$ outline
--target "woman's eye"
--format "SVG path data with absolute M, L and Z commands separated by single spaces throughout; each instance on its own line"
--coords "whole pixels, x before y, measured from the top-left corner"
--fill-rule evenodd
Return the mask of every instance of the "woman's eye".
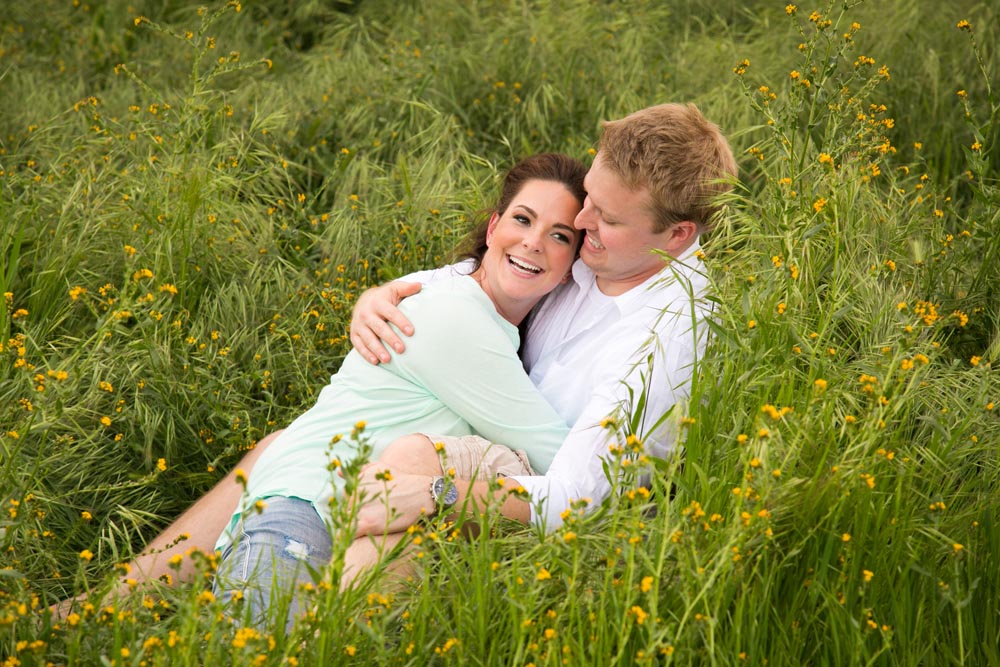
M 569 243 L 570 239 L 568 235 L 561 233 L 556 233 L 552 235 L 555 239 L 562 243 Z
M 522 224 L 530 224 L 530 221 L 528 217 L 522 214 L 515 214 L 513 217 L 514 220 Z

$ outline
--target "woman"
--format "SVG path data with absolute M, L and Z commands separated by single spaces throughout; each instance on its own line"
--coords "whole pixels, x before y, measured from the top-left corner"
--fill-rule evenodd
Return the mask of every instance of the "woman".
M 318 569 L 330 559 L 330 500 L 339 494 L 339 481 L 330 469 L 331 458 L 344 462 L 357 454 L 357 443 L 347 438 L 330 447 L 333 436 L 349 434 L 360 419 L 367 423 L 364 435 L 377 454 L 391 442 L 416 430 L 451 436 L 478 434 L 493 442 L 521 443 L 534 470 L 545 470 L 568 432 L 567 426 L 537 392 L 525 374 L 516 353 L 519 341 L 517 327 L 543 296 L 567 279 L 581 238 L 572 223 L 584 200 L 583 179 L 587 169 L 579 162 L 562 155 L 544 154 L 526 159 L 510 170 L 504 181 L 500 201 L 479 235 L 485 239 L 474 252 L 474 272 L 429 286 L 406 303 L 407 314 L 418 330 L 407 350 L 387 364 L 372 366 L 353 351 L 319 396 L 316 405 L 292 423 L 259 458 L 248 481 L 243 501 L 217 545 L 223 552 L 215 588 L 224 599 L 238 589 L 258 617 L 271 603 L 271 591 L 286 591 L 294 580 L 309 580 L 309 568 Z M 290 618 L 297 612 L 297 600 L 291 600 Z

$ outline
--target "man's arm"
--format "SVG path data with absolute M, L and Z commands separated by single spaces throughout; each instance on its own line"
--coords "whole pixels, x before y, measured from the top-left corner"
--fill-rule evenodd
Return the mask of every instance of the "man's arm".
M 361 356 L 374 365 L 390 361 L 389 347 L 401 354 L 405 351 L 405 345 L 397 332 L 389 324 L 393 325 L 406 336 L 412 336 L 414 330 L 411 322 L 397 307 L 402 300 L 419 292 L 422 286 L 445 277 L 469 274 L 472 267 L 467 261 L 434 269 L 411 273 L 395 281 L 371 288 L 362 293 L 354 307 L 349 330 L 351 343 Z
M 360 474 L 359 483 L 368 495 L 358 513 L 356 531 L 358 537 L 402 532 L 425 516 L 432 514 L 436 509 L 429 489 L 435 476 L 442 474 L 436 453 L 428 439 L 427 444 L 430 449 L 425 459 L 430 465 L 414 472 L 380 461 L 376 461 L 366 465 Z M 526 524 L 531 520 L 531 509 L 517 482 L 509 481 L 498 488 L 487 481 L 455 479 L 454 483 L 459 493 L 458 500 L 453 506 L 455 510 L 465 509 L 471 515 L 479 515 L 491 508 L 507 518 Z M 427 440 L 424 435 L 407 436 Z
M 605 462 L 613 463 L 612 445 L 625 448 L 629 429 L 623 428 L 625 421 L 636 422 L 635 434 L 642 443 L 642 454 L 654 457 L 664 457 L 676 446 L 678 434 L 674 420 L 661 418 L 676 405 L 681 404 L 689 397 L 692 370 L 703 348 L 705 327 L 702 320 L 692 327 L 691 318 L 682 313 L 657 322 L 657 334 L 641 351 L 618 357 L 611 355 L 599 361 L 601 373 L 593 378 L 596 383 L 590 398 L 544 476 L 514 476 L 532 498 L 532 520 L 550 530 L 557 529 L 562 522 L 561 514 L 576 500 L 588 499 L 594 508 L 612 492 L 614 480 L 609 480 L 605 470 Z M 603 426 L 607 417 L 616 418 L 618 426 L 609 428 Z M 642 394 L 643 415 L 635 415 Z M 535 511 L 536 505 L 541 507 L 541 513 Z
M 361 482 L 376 489 L 376 497 L 359 509 L 356 538 L 346 552 L 341 588 L 346 589 L 384 558 L 406 535 L 405 529 L 418 521 L 421 517 L 434 511 L 430 490 L 431 481 L 441 473 L 436 453 L 432 447 L 425 460 L 437 468 L 423 466 L 420 472 L 411 473 L 396 471 L 390 466 L 377 462 L 370 464 L 362 471 Z M 499 489 L 484 481 L 454 480 L 460 496 L 453 507 L 477 517 L 488 510 L 499 511 L 503 516 L 527 524 L 530 519 L 530 506 L 516 493 L 518 485 L 510 482 Z M 403 582 L 412 572 L 412 548 L 408 548 L 393 561 L 384 565 L 387 576 L 382 585 L 393 586 L 392 581 Z M 386 514 L 386 497 L 379 495 L 384 484 L 389 487 L 390 513 Z
M 673 423 L 668 421 L 653 429 L 663 414 L 688 395 L 694 347 L 675 339 L 672 345 L 655 357 L 654 366 L 659 365 L 659 371 L 652 374 L 646 364 L 633 364 L 623 381 L 611 368 L 630 369 L 625 362 L 609 363 L 605 377 L 593 390 L 591 399 L 559 448 L 545 475 L 509 477 L 503 490 L 492 492 L 487 482 L 455 481 L 462 499 L 471 498 L 473 511 L 481 511 L 488 506 L 496 507 L 503 494 L 499 509 L 505 517 L 526 523 L 532 521 L 552 531 L 563 523 L 562 513 L 576 500 L 590 499 L 590 507 L 596 507 L 613 489 L 605 471 L 611 444 L 624 444 L 624 436 L 619 430 L 602 427 L 605 417 L 621 412 L 622 405 L 630 403 L 629 386 L 636 399 L 646 384 L 647 417 L 640 426 L 640 436 L 649 437 L 644 453 L 654 456 L 664 456 L 674 445 L 677 436 Z M 392 525 L 388 527 L 384 503 L 366 508 L 365 532 L 401 530 L 413 523 L 429 508 L 429 473 L 418 475 L 376 461 L 368 465 L 363 472 L 363 482 L 379 487 L 384 483 L 377 475 L 387 469 L 392 476 L 389 496 Z M 527 494 L 508 495 L 522 488 Z M 436 459 L 436 453 L 428 452 L 428 459 Z

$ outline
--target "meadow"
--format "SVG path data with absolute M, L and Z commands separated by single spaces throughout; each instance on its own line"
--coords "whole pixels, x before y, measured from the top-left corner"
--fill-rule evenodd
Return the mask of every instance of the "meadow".
M 635 2 L 382 0 L 327 1 L 41 0 L 11 3 L 0 16 L 0 537 L 0 662 L 16 665 L 386 664 L 579 665 L 1000 665 L 1000 148 L 996 5 L 972 0 L 833 2 L 639 0 Z M 694 103 L 727 134 L 740 161 L 741 181 L 700 259 L 713 282 L 717 317 L 688 402 L 669 414 L 684 429 L 684 452 L 656 462 L 652 489 L 628 487 L 586 517 L 581 507 L 552 535 L 487 518 L 478 539 L 461 538 L 462 526 L 430 521 L 411 532 L 423 569 L 401 590 L 373 576 L 348 593 L 337 592 L 344 542 L 314 590 L 315 606 L 293 627 L 247 628 L 201 584 L 139 586 L 121 599 L 82 605 L 65 620 L 49 617 L 48 604 L 85 591 L 101 592 L 129 575 L 121 565 L 267 435 L 308 406 L 351 347 L 346 332 L 354 299 L 367 287 L 447 261 L 474 213 L 491 202 L 499 173 L 519 156 L 555 149 L 590 161 L 602 121 L 666 101 Z M 213 558 L 191 553 L 200 573 L 210 578 Z

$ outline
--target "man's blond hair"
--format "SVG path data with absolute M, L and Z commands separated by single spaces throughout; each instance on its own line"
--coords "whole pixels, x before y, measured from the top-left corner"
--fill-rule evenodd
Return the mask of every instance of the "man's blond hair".
M 717 126 L 706 119 L 694 104 L 663 104 L 646 108 L 615 121 L 604 122 L 599 147 L 602 162 L 621 178 L 628 188 L 635 190 L 645 187 L 649 191 L 656 232 L 661 232 L 677 222 L 693 221 L 701 232 L 710 231 L 718 209 L 717 198 L 730 190 L 737 175 L 737 166 L 728 143 Z

